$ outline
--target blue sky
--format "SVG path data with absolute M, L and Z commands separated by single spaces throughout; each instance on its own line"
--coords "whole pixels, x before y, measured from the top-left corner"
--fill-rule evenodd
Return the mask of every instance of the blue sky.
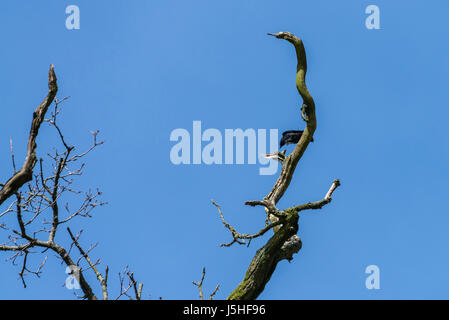
M 170 132 L 178 127 L 191 131 L 194 119 L 202 121 L 203 128 L 257 128 L 287 130 L 304 127 L 297 108 L 301 101 L 294 85 L 296 57 L 289 43 L 266 36 L 267 32 L 290 31 L 304 40 L 308 58 L 308 85 L 317 105 L 318 128 L 311 144 L 299 164 L 290 187 L 278 205 L 279 209 L 322 198 L 336 177 L 343 185 L 335 192 L 333 202 L 320 211 L 303 212 L 298 230 L 304 246 L 291 263 L 280 263 L 260 299 L 449 299 L 448 211 L 445 201 L 449 179 L 449 141 L 447 132 L 449 64 L 446 17 L 449 6 L 448 1 L 270 1 L 51 1 L 1 1 L 0 8 L 1 45 L 0 102 L 3 114 L 0 129 L 0 181 L 10 176 L 9 138 L 13 137 L 18 163 L 23 161 L 32 112 L 46 94 L 48 65 L 54 63 L 59 85 L 58 98 L 70 95 L 60 120 L 68 140 L 83 150 L 90 142 L 90 130 L 99 129 L 106 144 L 90 155 L 84 176 L 78 182 L 80 187 L 100 187 L 108 205 L 97 210 L 93 219 L 74 222 L 72 230 L 84 229 L 83 244 L 100 242 L 93 256 L 102 258 L 102 268 L 109 264 L 111 291 L 118 289 L 117 273 L 128 264 L 152 299 L 197 299 L 198 293 L 191 281 L 200 279 L 202 265 L 208 268 L 204 286 L 207 293 L 220 283 L 217 299 L 223 299 L 237 286 L 256 250 L 267 241 L 269 234 L 246 247 L 221 248 L 219 244 L 230 239 L 209 199 L 219 202 L 228 221 L 242 232 L 256 232 L 264 223 L 264 210 L 243 206 L 244 201 L 264 198 L 278 176 L 259 176 L 258 165 L 173 165 L 170 161 Z M 40 280 L 30 276 L 25 290 L 18 278 L 18 268 L 7 262 L 0 263 L 0 299 L 73 299 L 73 292 L 63 287 L 66 269 L 51 255 Z M 65 29 L 65 7 L 72 4 L 80 6 L 81 30 Z M 55 132 L 44 125 L 38 140 L 38 156 L 43 156 L 52 149 Z M 374 264 L 380 266 L 380 290 L 365 289 L 365 267 Z M 379 5 L 381 30 L 367 30 L 365 8 L 371 4 Z M 60 237 L 63 244 L 67 237 L 62 230 Z

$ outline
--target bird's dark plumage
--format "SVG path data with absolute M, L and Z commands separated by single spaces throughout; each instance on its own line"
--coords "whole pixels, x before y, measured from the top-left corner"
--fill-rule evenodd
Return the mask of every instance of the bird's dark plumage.
M 289 130 L 282 133 L 282 137 L 280 141 L 280 148 L 285 145 L 292 144 L 297 144 L 300 139 L 302 135 L 303 131 L 299 130 Z M 313 143 L 313 136 L 311 140 Z

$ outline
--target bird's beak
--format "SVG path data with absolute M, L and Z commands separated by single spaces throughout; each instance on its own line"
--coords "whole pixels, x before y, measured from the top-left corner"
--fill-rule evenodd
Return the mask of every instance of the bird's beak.
M 276 37 L 279 35 L 277 34 L 272 33 L 268 33 L 266 34 L 272 36 Z

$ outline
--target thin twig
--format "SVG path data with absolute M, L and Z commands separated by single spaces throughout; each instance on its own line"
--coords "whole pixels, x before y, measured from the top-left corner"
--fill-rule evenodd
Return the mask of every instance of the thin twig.
M 229 243 L 222 244 L 220 245 L 224 247 L 228 247 L 237 242 L 242 245 L 246 244 L 245 239 L 250 241 L 253 239 L 261 236 L 271 229 L 282 224 L 284 215 L 280 215 L 280 219 L 278 221 L 271 223 L 267 225 L 262 229 L 258 232 L 254 234 L 242 234 L 236 231 L 230 224 L 226 222 L 222 213 L 221 208 L 214 200 L 211 200 L 212 204 L 217 207 L 220 217 L 224 226 L 232 233 L 233 241 Z
M 103 300 L 107 300 L 108 296 L 107 283 L 105 279 L 92 262 L 88 254 L 84 251 L 79 243 L 77 237 L 76 239 L 69 227 L 67 227 L 67 230 L 73 242 L 80 252 L 81 254 L 85 259 L 96 275 L 98 280 L 99 281 L 102 288 L 103 298 Z

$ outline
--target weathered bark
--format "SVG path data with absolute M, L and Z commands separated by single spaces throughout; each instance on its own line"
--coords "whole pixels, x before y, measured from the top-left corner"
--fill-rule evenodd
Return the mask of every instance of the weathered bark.
M 58 228 L 76 217 L 89 217 L 93 209 L 106 203 L 97 199 L 101 194 L 100 190 L 83 192 L 72 187 L 72 178 L 82 175 L 83 164 L 80 160 L 104 141 L 97 142 L 98 131 L 92 132 L 94 143 L 88 150 L 81 153 L 74 154 L 75 147 L 67 144 L 62 132 L 56 122 L 57 116 L 61 110 L 58 105 L 69 97 L 60 100 L 56 98 L 58 87 L 53 65 L 51 65 L 48 76 L 49 91 L 47 96 L 34 112 L 28 140 L 26 159 L 21 169 L 17 172 L 11 142 L 11 152 L 13 163 L 14 175 L 2 187 L 0 191 L 0 205 L 12 196 L 17 197 L 4 212 L 0 212 L 0 218 L 5 215 L 15 213 L 17 219 L 18 231 L 12 227 L 6 228 L 6 224 L 0 224 L 0 230 L 11 230 L 7 242 L 0 244 L 0 252 L 12 252 L 10 259 L 16 266 L 22 258 L 22 267 L 19 275 L 26 288 L 25 274 L 33 274 L 39 277 L 46 258 L 36 271 L 29 269 L 28 255 L 52 251 L 74 272 L 74 276 L 79 284 L 83 294 L 80 298 L 92 300 L 98 299 L 91 285 L 85 277 L 85 272 L 92 269 L 101 287 L 103 300 L 109 299 L 108 290 L 108 276 L 109 268 L 106 267 L 104 275 L 100 273 L 98 266 L 101 260 L 93 261 L 89 255 L 96 245 L 91 245 L 88 250 L 84 250 L 79 241 L 81 231 L 74 235 L 67 226 L 67 230 L 72 241 L 68 249 L 57 243 L 56 238 Z M 59 153 L 56 147 L 53 154 L 48 154 L 52 162 L 53 173 L 48 176 L 44 174 L 42 157 L 40 161 L 40 171 L 33 174 L 33 170 L 37 161 L 36 154 L 36 141 L 42 122 L 47 122 L 56 129 L 65 151 Z M 131 299 L 141 299 L 143 284 L 137 282 L 132 272 L 126 267 L 120 278 L 120 293 L 116 299 L 126 296 Z M 63 193 L 80 194 L 84 196 L 78 209 L 72 210 L 66 204 L 64 213 L 60 212 L 58 203 Z M 54 111 L 45 119 L 46 113 L 54 100 L 55 104 Z M 76 259 L 72 250 L 75 246 L 79 250 L 80 257 Z M 47 224 L 46 213 L 51 213 L 51 228 Z M 89 266 L 83 268 L 79 265 L 84 259 Z M 39 217 L 43 219 L 43 225 L 36 226 Z M 48 232 L 48 239 L 43 241 L 44 234 Z M 127 277 L 129 281 L 128 286 L 123 283 Z M 127 291 L 134 290 L 134 298 Z M 79 163 L 77 169 L 75 163 Z
M 285 258 L 281 249 L 285 242 L 297 233 L 298 229 L 298 212 L 292 211 L 285 220 L 282 226 L 270 239 L 263 247 L 258 250 L 249 267 L 246 273 L 245 278 L 231 294 L 228 298 L 228 300 L 249 300 L 257 298 L 264 289 L 266 284 L 270 279 L 279 261 Z
M 54 67 L 52 64 L 49 71 L 48 80 L 49 91 L 46 97 L 33 113 L 33 118 L 27 146 L 27 155 L 24 163 L 21 169 L 10 178 L 4 185 L 0 191 L 0 205 L 12 195 L 16 193 L 25 183 L 32 180 L 33 175 L 32 175 L 36 160 L 36 156 L 35 151 L 37 146 L 36 141 L 40 126 L 44 120 L 45 115 L 48 109 L 55 97 L 58 89 L 56 76 L 54 72 Z
M 306 127 L 294 150 L 284 161 L 281 173 L 270 193 L 265 198 L 265 199 L 275 204 L 282 198 L 290 183 L 297 164 L 307 148 L 309 143 L 311 140 L 316 129 L 317 124 L 315 112 L 315 104 L 313 99 L 307 88 L 305 79 L 307 70 L 307 65 L 305 49 L 302 40 L 287 32 L 282 32 L 273 36 L 287 40 L 295 46 L 297 57 L 296 87 L 303 100 L 303 104 L 304 110 L 308 118 L 306 122 Z
M 55 99 L 58 88 L 57 81 L 53 66 L 51 64 L 48 75 L 48 82 L 49 90 L 46 97 L 33 113 L 33 117 L 27 145 L 27 154 L 22 168 L 17 172 L 5 183 L 0 191 L 0 205 L 14 194 L 18 197 L 17 202 L 17 216 L 20 232 L 14 230 L 14 233 L 27 242 L 25 244 L 8 246 L 9 245 L 0 245 L 0 251 L 24 252 L 27 256 L 29 249 L 38 247 L 52 250 L 64 261 L 67 266 L 77 266 L 65 249 L 56 243 L 54 241 L 56 230 L 59 224 L 58 217 L 57 194 L 58 196 L 58 181 L 67 157 L 59 162 L 58 168 L 56 175 L 54 188 L 52 191 L 48 189 L 52 196 L 52 201 L 50 206 L 53 212 L 53 221 L 48 241 L 41 241 L 28 234 L 26 230 L 26 225 L 23 221 L 21 211 L 22 205 L 20 202 L 21 198 L 19 191 L 22 186 L 33 179 L 33 170 L 37 161 L 36 154 L 37 145 L 36 141 L 41 124 L 44 122 L 45 116 L 49 107 Z M 79 283 L 86 299 L 93 300 L 98 300 L 91 287 L 86 280 L 81 270 L 79 273 Z M 26 270 L 26 259 L 25 257 L 23 269 Z M 23 278 L 23 270 L 21 274 Z
M 302 40 L 287 32 L 281 32 L 277 34 L 268 34 L 280 39 L 285 39 L 294 45 L 297 57 L 296 87 L 303 100 L 302 116 L 306 123 L 306 127 L 293 152 L 283 161 L 281 173 L 269 194 L 261 201 L 248 201 L 247 205 L 263 205 L 272 224 L 276 224 L 273 228 L 274 234 L 263 247 L 259 249 L 251 262 L 244 279 L 230 295 L 228 300 L 247 300 L 256 299 L 264 289 L 275 269 L 279 261 L 286 259 L 290 261 L 293 257 L 302 247 L 301 239 L 297 236 L 299 211 L 310 209 L 319 209 L 331 201 L 332 192 L 341 184 L 336 179 L 323 200 L 292 207 L 285 210 L 276 210 L 276 204 L 282 197 L 289 186 L 298 163 L 312 138 L 317 126 L 314 101 L 307 88 L 305 78 L 307 70 L 307 65 L 305 49 Z

